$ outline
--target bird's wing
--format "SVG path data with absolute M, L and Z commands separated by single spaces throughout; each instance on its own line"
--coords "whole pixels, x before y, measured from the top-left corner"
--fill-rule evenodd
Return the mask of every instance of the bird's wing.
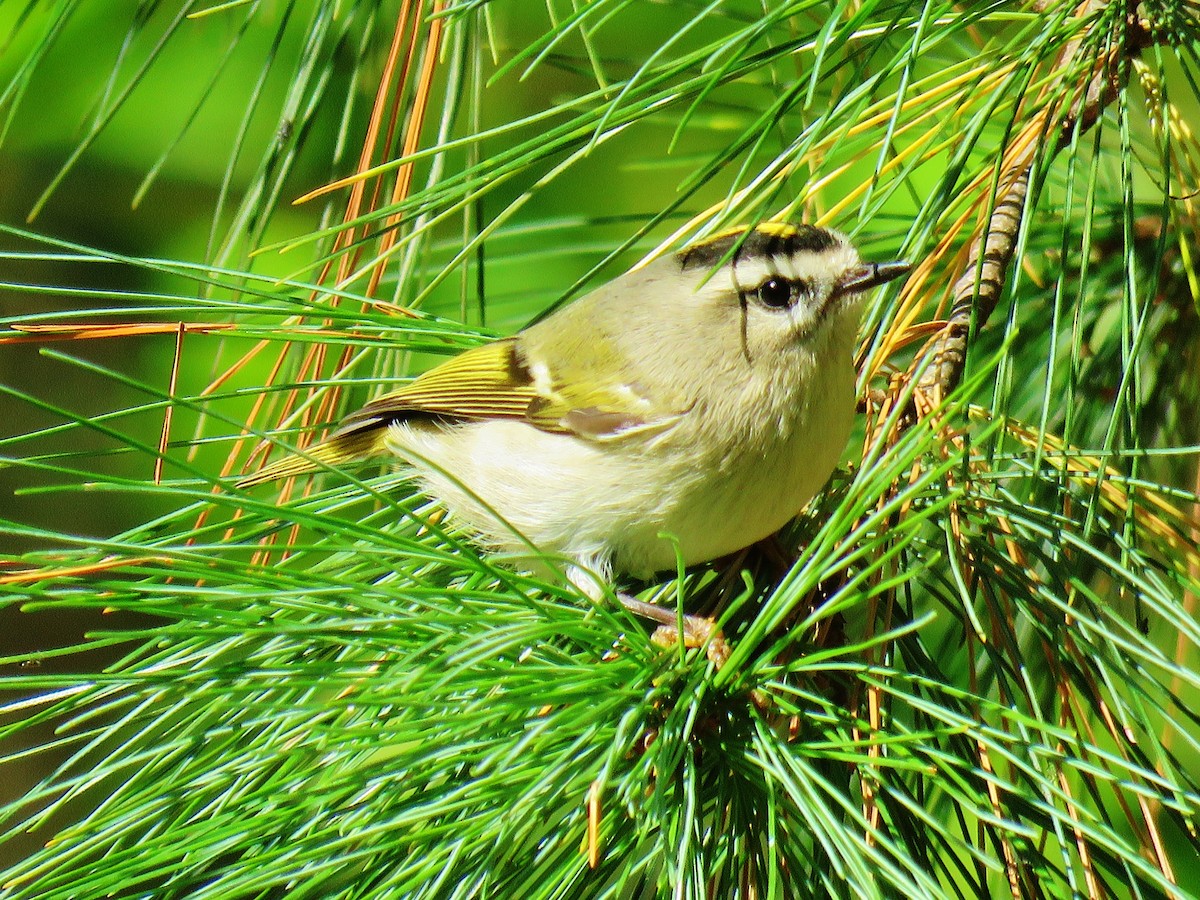
M 336 431 L 320 443 L 299 454 L 286 456 L 238 482 L 242 487 L 337 466 L 383 452 L 386 425 L 425 414 L 451 420 L 481 421 L 492 419 L 517 419 L 549 433 L 571 434 L 594 441 L 611 441 L 636 434 L 653 433 L 671 427 L 680 414 L 654 415 L 652 403 L 635 387 L 622 384 L 577 386 L 568 378 L 556 378 L 546 366 L 530 365 L 523 359 L 517 340 L 510 338 L 475 347 L 436 366 L 400 389 L 378 397 L 344 419 Z
M 438 365 L 399 389 L 376 398 L 342 421 L 338 434 L 384 425 L 422 413 L 457 419 L 522 418 L 538 395 L 531 374 L 520 358 L 514 338 L 489 343 L 466 351 Z
M 371 401 L 344 420 L 335 435 L 344 435 L 370 429 L 419 414 L 474 421 L 502 418 L 522 420 L 546 432 L 570 434 L 599 441 L 668 426 L 677 416 L 655 416 L 649 399 L 634 387 L 622 384 L 579 384 L 525 358 L 515 337 L 482 345 L 445 361 L 400 389 Z
M 298 453 L 290 454 L 237 481 L 238 488 L 248 488 L 268 481 L 297 476 L 353 463 L 380 453 L 384 448 L 381 429 L 332 436 L 321 442 Z

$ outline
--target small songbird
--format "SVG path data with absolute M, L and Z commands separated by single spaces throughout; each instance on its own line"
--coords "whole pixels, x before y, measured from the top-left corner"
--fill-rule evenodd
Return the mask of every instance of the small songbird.
M 730 554 L 773 533 L 793 518 L 828 479 L 848 440 L 855 408 L 853 354 L 864 292 L 909 271 L 905 262 L 864 263 L 848 240 L 838 232 L 806 225 L 768 223 L 721 233 L 629 272 L 512 337 L 467 350 L 351 414 L 330 437 L 299 455 L 290 455 L 241 480 L 241 488 L 390 453 L 405 461 L 422 487 L 489 549 L 527 554 L 531 545 L 571 561 L 570 579 L 594 597 L 618 572 L 641 578 L 677 566 L 677 552 L 688 565 Z

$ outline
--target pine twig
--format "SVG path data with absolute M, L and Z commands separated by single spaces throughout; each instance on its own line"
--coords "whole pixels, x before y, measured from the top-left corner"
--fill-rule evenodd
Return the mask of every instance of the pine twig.
M 943 328 L 924 348 L 921 355 L 933 357 L 918 383 L 916 391 L 936 404 L 958 385 L 965 367 L 973 321 L 976 333 L 985 326 L 998 305 L 1002 295 L 1024 213 L 1038 145 L 1031 143 L 1028 150 L 1015 156 L 1000 184 L 1007 184 L 999 196 L 980 240 L 972 248 L 964 271 L 954 286 L 952 310 Z M 1138 16 L 1136 3 L 1128 1 L 1121 41 L 1101 62 L 1082 97 L 1057 125 L 1058 137 L 1050 156 L 1064 149 L 1099 121 L 1105 109 L 1117 98 L 1128 79 L 1129 61 L 1157 39 L 1150 24 Z M 1059 68 L 1067 69 L 1084 42 L 1077 40 L 1063 50 Z M 1090 0 L 1079 13 L 1085 16 L 1103 4 Z

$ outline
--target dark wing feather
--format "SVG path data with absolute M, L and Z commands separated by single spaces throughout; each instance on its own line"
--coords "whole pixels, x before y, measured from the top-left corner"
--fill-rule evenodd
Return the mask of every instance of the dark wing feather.
M 627 385 L 559 385 L 547 370 L 540 385 L 523 357 L 516 337 L 478 346 L 442 363 L 403 387 L 375 399 L 344 419 L 336 431 L 302 455 L 290 455 L 239 481 L 239 486 L 246 487 L 270 480 L 317 471 L 324 466 L 339 465 L 383 452 L 386 425 L 415 416 L 430 415 L 455 420 L 519 419 L 545 432 L 574 435 L 594 441 L 612 440 L 633 434 L 660 431 L 678 420 L 680 412 L 657 417 L 648 414 L 653 404 L 636 389 Z
M 522 359 L 515 339 L 505 339 L 473 348 L 436 366 L 405 386 L 371 401 L 343 421 L 336 434 L 344 434 L 382 426 L 415 414 L 441 415 L 451 419 L 479 420 L 497 418 L 527 419 L 531 404 L 540 397 L 532 375 Z M 545 426 L 539 421 L 538 426 L 550 431 L 568 432 L 566 427 Z

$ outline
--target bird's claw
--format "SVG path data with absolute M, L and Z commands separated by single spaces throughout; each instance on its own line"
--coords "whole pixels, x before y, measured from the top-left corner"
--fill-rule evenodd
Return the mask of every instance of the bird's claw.
M 675 610 L 642 601 L 625 594 L 617 594 L 623 606 L 638 616 L 659 623 L 659 627 L 651 634 L 651 640 L 655 645 L 668 648 L 674 646 L 681 640 L 686 648 L 704 647 L 707 658 L 719 669 L 729 658 L 732 650 L 714 619 L 691 615 L 682 616 L 682 630 Z

